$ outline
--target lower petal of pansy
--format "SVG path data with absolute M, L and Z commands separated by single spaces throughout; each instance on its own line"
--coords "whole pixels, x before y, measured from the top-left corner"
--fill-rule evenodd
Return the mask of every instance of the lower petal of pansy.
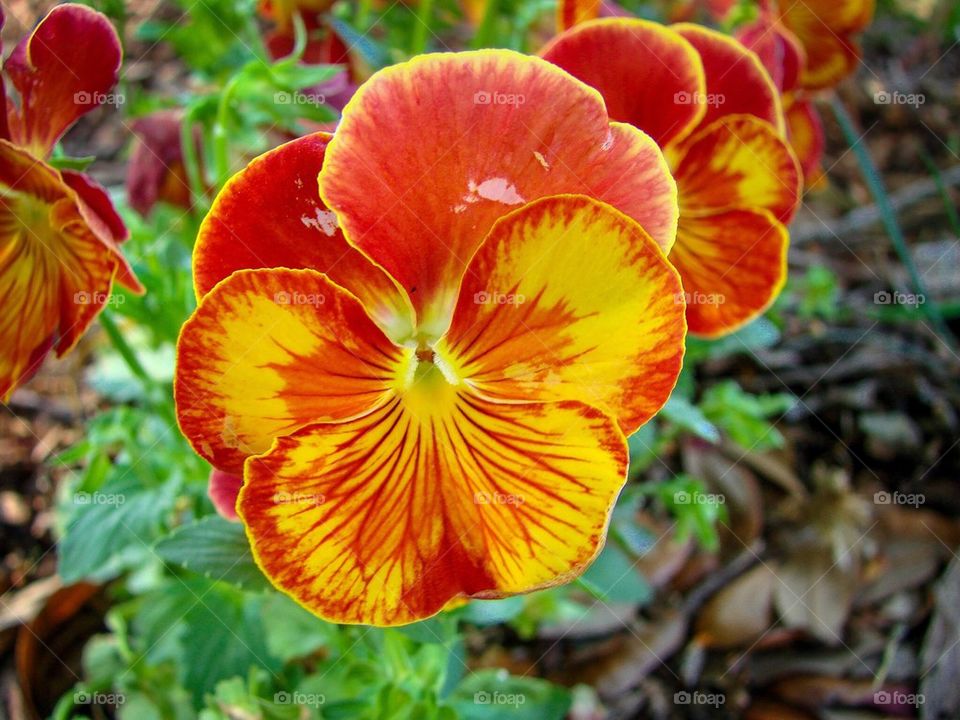
M 320 201 L 317 183 L 330 135 L 317 133 L 287 143 L 258 157 L 230 180 L 217 197 L 199 232 L 194 255 L 194 274 L 197 293 L 201 297 L 235 270 L 278 267 L 311 269 L 326 273 L 332 280 L 357 296 L 374 319 L 395 339 L 402 340 L 411 334 L 413 323 L 412 310 L 404 293 L 389 276 L 344 239 L 336 215 Z
M 409 406 L 402 395 L 367 416 L 347 423 L 311 426 L 278 441 L 269 453 L 248 459 L 237 509 L 248 531 L 255 558 L 273 583 L 309 610 L 333 622 L 398 625 L 426 618 L 464 597 L 495 598 L 565 582 L 583 570 L 602 546 L 610 511 L 624 481 L 627 457 L 624 437 L 610 416 L 580 403 L 532 404 L 493 404 L 447 384 L 432 404 Z
M 609 410 L 628 435 L 658 411 L 672 391 L 683 361 L 685 324 L 680 280 L 656 244 L 639 225 L 611 207 L 584 196 L 557 196 L 532 203 L 502 219 L 493 229 L 466 272 L 451 327 L 437 348 L 449 360 L 454 372 L 486 396 L 507 400 L 577 400 Z
M 681 214 L 740 208 L 766 209 L 783 222 L 789 222 L 799 204 L 802 191 L 802 174 L 796 157 L 788 144 L 769 124 L 751 115 L 733 115 L 721 118 L 698 132 L 669 155 L 678 184 Z
M 611 125 L 600 94 L 544 60 L 504 50 L 425 55 L 383 70 L 362 85 L 347 107 L 329 148 L 320 179 L 321 197 L 338 215 L 346 238 L 383 267 L 404 286 L 417 312 L 418 330 L 435 338 L 447 328 L 464 268 L 496 220 L 525 203 L 558 193 L 580 193 L 604 200 L 637 220 L 666 250 L 673 241 L 676 221 L 675 185 L 656 143 L 637 129 Z
M 720 117 L 733 114 L 749 114 L 771 123 L 780 133 L 784 132 L 784 122 L 777 89 L 757 55 L 735 39 L 717 31 L 696 24 L 683 23 L 671 26 L 700 52 L 706 79 L 706 112 L 703 120 L 704 124 L 710 123 Z
M 766 211 L 732 210 L 693 217 L 682 215 L 677 242 L 668 257 L 681 275 L 686 303 L 687 321 L 691 333 L 707 337 L 724 335 L 738 328 L 764 311 L 777 296 L 785 281 L 788 234 L 784 225 Z
M 656 22 L 633 18 L 615 18 L 587 23 L 557 37 L 540 52 L 542 56 L 600 92 L 612 120 L 629 123 L 649 134 L 662 147 L 696 127 L 705 113 L 706 88 L 702 64 L 698 52 L 681 35 Z
M 180 427 L 199 454 L 220 469 L 239 474 L 245 457 L 267 450 L 274 438 L 317 421 L 345 419 L 366 412 L 384 399 L 401 359 L 400 352 L 373 322 L 357 299 L 313 270 L 262 269 L 238 271 L 202 298 L 200 305 L 181 330 L 174 390 Z

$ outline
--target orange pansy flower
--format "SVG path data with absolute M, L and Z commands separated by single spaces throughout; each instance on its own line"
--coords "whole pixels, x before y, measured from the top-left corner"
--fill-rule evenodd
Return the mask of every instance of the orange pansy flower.
M 678 184 L 680 212 L 677 240 L 668 257 L 683 279 L 690 332 L 709 337 L 726 334 L 757 316 L 772 303 L 785 281 L 788 234 L 785 226 L 799 204 L 801 179 L 797 160 L 784 138 L 784 123 L 777 90 L 755 54 L 725 35 L 696 25 L 682 24 L 669 28 L 646 20 L 617 18 L 591 21 L 560 35 L 542 51 L 542 56 L 602 92 L 612 119 L 628 123 L 649 133 L 662 147 Z
M 3 71 L 17 93 L 17 100 L 8 97 L 0 79 L 5 111 L 0 112 L 0 302 L 0 398 L 6 400 L 14 389 L 29 378 L 52 349 L 61 357 L 74 346 L 108 300 L 114 277 L 131 290 L 142 290 L 118 248 L 128 234 L 104 189 L 88 176 L 69 170 L 60 171 L 45 162 L 59 138 L 78 118 L 105 100 L 116 82 L 121 59 L 120 41 L 107 17 L 86 7 L 68 4 L 55 7 L 27 38 L 22 39 L 3 65 Z
M 468 597 L 495 598 L 565 582 L 585 570 L 603 544 L 610 511 L 626 478 L 626 438 L 661 408 L 674 386 L 682 361 L 685 327 L 680 281 L 664 254 L 674 240 L 677 213 L 675 185 L 656 144 L 636 128 L 609 121 L 600 94 L 544 61 L 503 50 L 425 56 L 378 72 L 345 108 L 336 136 L 315 133 L 259 157 L 227 184 L 201 227 L 193 269 L 200 303 L 179 339 L 175 391 L 180 426 L 197 451 L 217 468 L 210 490 L 220 507 L 243 475 L 236 507 L 260 567 L 276 586 L 313 612 L 332 621 L 392 625 L 423 619 Z
M 822 123 L 808 90 L 801 86 L 801 79 L 806 60 L 802 46 L 794 35 L 775 20 L 769 12 L 762 12 L 758 19 L 740 28 L 737 32 L 737 38 L 747 47 L 756 52 L 780 91 L 789 141 L 800 162 L 806 184 L 814 188 L 825 180 L 820 164 L 826 144 Z

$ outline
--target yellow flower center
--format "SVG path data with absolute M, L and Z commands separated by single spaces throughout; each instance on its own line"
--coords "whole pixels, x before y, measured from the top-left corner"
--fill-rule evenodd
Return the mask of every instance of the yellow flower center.
M 427 343 L 421 342 L 417 348 L 408 349 L 400 369 L 395 387 L 405 406 L 416 416 L 425 417 L 448 411 L 463 387 L 463 382 L 455 373 L 449 361 Z

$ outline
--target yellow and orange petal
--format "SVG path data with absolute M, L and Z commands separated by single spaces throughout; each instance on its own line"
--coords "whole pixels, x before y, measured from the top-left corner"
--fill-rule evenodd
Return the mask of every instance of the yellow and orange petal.
M 558 0 L 557 7 L 557 27 L 559 33 L 596 18 L 599 16 L 602 3 L 601 0 Z
M 358 297 L 375 321 L 397 341 L 411 336 L 413 325 L 412 310 L 404 293 L 390 277 L 345 240 L 336 215 L 320 201 L 316 179 L 321 169 L 330 135 L 318 133 L 289 142 L 257 158 L 231 179 L 219 194 L 201 227 L 194 252 L 194 277 L 197 294 L 201 297 L 236 270 L 277 267 L 312 269 L 322 273 Z
M 663 147 L 694 129 L 706 113 L 706 85 L 700 56 L 690 43 L 673 30 L 651 21 L 631 18 L 612 18 L 586 23 L 558 36 L 541 51 L 541 56 L 601 92 L 611 120 L 629 123 L 647 133 Z
M 609 206 L 584 196 L 557 196 L 533 202 L 498 221 L 466 270 L 451 328 L 437 349 L 449 360 L 454 374 L 463 378 L 479 393 L 498 400 L 576 400 L 600 407 L 615 417 L 626 434 L 630 434 L 657 412 L 668 399 L 681 369 L 685 330 L 681 281 L 657 245 L 637 223 Z
M 783 2 L 780 7 L 780 22 L 798 38 L 805 51 L 806 61 L 801 77 L 801 87 L 813 90 L 831 87 L 855 70 L 860 58 L 860 50 L 853 36 L 864 29 L 872 19 L 875 7 L 875 0 L 806 0 L 797 3 Z
M 591 562 L 603 544 L 610 511 L 626 478 L 626 442 L 614 420 L 598 410 L 576 402 L 497 404 L 479 398 L 463 387 L 453 387 L 443 377 L 423 380 L 445 386 L 425 389 L 434 401 L 409 403 L 402 394 L 365 417 L 344 423 L 314 425 L 279 440 L 268 453 L 248 459 L 237 509 L 247 528 L 254 557 L 272 583 L 309 610 L 332 622 L 396 625 L 424 619 L 465 597 L 495 598 L 569 581 Z
M 785 283 L 788 236 L 786 228 L 769 211 L 736 209 L 693 216 L 683 215 L 678 230 L 678 240 L 668 257 L 680 274 L 683 284 L 689 332 L 706 337 L 717 337 L 735 330 L 759 315 L 773 302 Z
M 751 115 L 728 115 L 700 130 L 668 154 L 677 180 L 682 219 L 685 215 L 739 208 L 766 209 L 782 222 L 789 222 L 801 201 L 802 176 L 799 164 L 792 150 L 771 125 Z
M 236 271 L 204 295 L 196 311 L 183 326 L 178 344 L 174 391 L 180 427 L 197 452 L 217 468 L 238 475 L 247 456 L 266 451 L 274 439 L 316 421 L 345 419 L 366 412 L 385 400 L 402 358 L 398 350 L 372 321 L 356 298 L 315 270 L 270 269 Z
M 702 121 L 704 125 L 726 115 L 737 114 L 750 114 L 770 123 L 780 132 L 784 131 L 783 115 L 778 92 L 770 76 L 755 53 L 749 50 L 737 40 L 721 33 L 696 24 L 682 23 L 671 27 L 695 47 L 702 60 L 706 82 L 706 111 Z
M 804 50 L 800 42 L 794 34 L 777 22 L 775 17 L 769 11 L 761 11 L 760 16 L 754 21 L 739 28 L 734 36 L 745 46 L 755 52 L 776 86 L 783 93 L 790 92 L 799 85 L 803 66 L 806 61 Z
M 95 213 L 93 206 L 82 208 L 77 193 L 65 183 L 61 174 L 9 142 L 0 140 L 0 234 L 0 337 L 5 338 L 0 348 L 0 398 L 5 399 L 34 373 L 45 356 L 52 348 L 60 357 L 71 349 L 108 301 L 113 277 L 124 262 L 115 245 L 108 245 L 89 224 Z M 98 230 L 105 233 L 113 218 L 101 219 L 103 226 Z M 92 185 L 84 191 L 95 205 L 101 201 L 89 194 Z M 76 187 L 83 186 L 74 178 Z
M 364 84 L 346 107 L 339 128 L 330 143 L 320 179 L 321 196 L 338 217 L 347 239 L 388 271 L 405 288 L 415 309 L 420 333 L 438 337 L 448 325 L 463 270 L 495 221 L 521 205 L 547 195 L 578 192 L 606 201 L 635 219 L 665 249 L 673 242 L 676 221 L 675 186 L 655 142 L 629 126 L 611 126 L 600 94 L 545 61 L 501 49 L 463 53 L 427 55 L 381 71 Z
M 19 43 L 4 64 L 4 69 L 18 93 L 18 105 L 10 108 L 9 117 L 10 139 L 39 158 L 46 157 L 62 134 L 81 116 L 106 101 L 117 80 L 122 54 L 119 38 L 108 18 L 88 7 L 69 3 L 54 7 L 27 38 Z

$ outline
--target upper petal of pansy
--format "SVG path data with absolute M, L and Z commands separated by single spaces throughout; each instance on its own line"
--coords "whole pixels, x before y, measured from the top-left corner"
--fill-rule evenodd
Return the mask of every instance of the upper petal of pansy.
M 691 333 L 707 337 L 717 337 L 733 331 L 763 312 L 778 295 L 786 278 L 788 235 L 786 227 L 767 211 L 736 209 L 699 216 L 682 215 L 678 231 L 678 240 L 668 257 L 680 274 L 683 283 L 688 325 Z
M 744 46 L 755 52 L 776 86 L 782 92 L 788 92 L 798 86 L 805 59 L 805 54 L 802 46 L 794 34 L 779 24 L 769 12 L 762 12 L 758 19 L 738 29 L 735 36 Z
M 54 347 L 61 356 L 72 348 L 108 300 L 112 280 L 118 266 L 118 258 L 87 226 L 69 189 L 65 186 L 59 173 L 13 144 L 0 140 L 0 297 L 0 335 L 5 341 L 0 347 L 0 398 L 5 398 L 34 372 L 48 351 Z
M 383 400 L 401 359 L 399 351 L 371 320 L 357 299 L 317 271 L 273 268 L 237 271 L 205 295 L 182 329 L 177 350 L 177 364 L 174 390 L 180 427 L 199 454 L 223 471 L 239 474 L 245 457 L 268 450 L 273 439 L 313 422 L 345 419 L 365 412 Z
M 496 598 L 568 581 L 588 565 L 602 546 L 610 511 L 626 478 L 626 443 L 614 420 L 598 410 L 576 402 L 493 404 L 428 373 L 423 382 L 444 385 L 423 389 L 434 401 L 409 404 L 402 394 L 363 418 L 343 423 L 314 425 L 278 440 L 268 454 L 249 458 L 237 508 L 246 526 L 254 556 L 271 582 L 309 610 L 332 622 L 398 625 L 429 617 L 462 597 Z
M 783 222 L 789 222 L 799 204 L 802 191 L 802 174 L 797 159 L 787 142 L 778 135 L 771 125 L 751 115 L 731 115 L 719 119 L 696 133 L 670 154 L 680 198 L 681 216 L 734 208 L 760 208 L 768 210 Z
M 664 405 L 674 386 L 683 361 L 685 325 L 681 281 L 658 247 L 637 223 L 609 206 L 583 196 L 562 196 L 542 199 L 521 208 L 498 222 L 467 268 L 451 328 L 438 346 L 438 352 L 449 360 L 454 372 L 479 392 L 499 400 L 577 400 L 603 408 L 615 416 L 626 435 L 632 433 Z
M 74 4 L 64 4 L 53 8 L 32 33 L 21 41 L 3 66 L 19 94 L 19 108 L 11 117 L 11 135 L 14 142 L 28 148 L 39 157 L 44 157 L 64 132 L 81 116 L 103 102 L 116 83 L 122 54 L 119 38 L 108 18 L 88 7 Z
M 601 0 L 559 0 L 557 4 L 557 26 L 559 31 L 567 30 L 598 17 L 602 4 Z
M 464 268 L 495 221 L 518 206 L 544 196 L 571 191 L 603 199 L 637 220 L 665 249 L 672 243 L 676 224 L 675 185 L 655 141 L 632 127 L 610 123 L 600 94 L 544 60 L 500 49 L 473 52 L 426 55 L 381 71 L 361 87 L 348 106 L 330 146 L 320 178 L 321 195 L 338 216 L 346 238 L 390 272 L 408 292 L 417 312 L 419 330 L 434 338 L 446 328 Z
M 658 23 L 634 18 L 615 18 L 586 23 L 557 37 L 541 51 L 540 55 L 602 93 L 610 119 L 628 123 L 646 132 L 662 147 L 696 127 L 705 113 L 704 99 L 706 90 L 703 68 L 698 52 L 681 35 Z
M 344 239 L 336 215 L 320 201 L 316 179 L 321 169 L 330 135 L 318 133 L 289 142 L 258 157 L 230 180 L 217 197 L 200 230 L 194 252 L 194 278 L 198 295 L 202 297 L 221 280 L 239 269 L 280 267 L 312 269 L 323 273 L 358 297 L 372 317 L 395 339 L 401 340 L 410 335 L 413 325 L 412 310 L 406 297 L 395 281 Z
M 708 124 L 720 117 L 733 114 L 751 114 L 771 123 L 780 133 L 784 132 L 784 123 L 778 92 L 770 76 L 755 53 L 734 38 L 696 24 L 682 23 L 671 26 L 694 46 L 700 55 L 706 77 L 705 114 L 701 123 Z
M 796 35 L 805 50 L 806 62 L 801 79 L 802 86 L 809 89 L 819 89 L 832 86 L 855 69 L 859 59 L 859 48 L 850 36 L 866 27 L 874 16 L 875 0 L 805 0 L 801 2 L 782 4 L 781 22 Z

